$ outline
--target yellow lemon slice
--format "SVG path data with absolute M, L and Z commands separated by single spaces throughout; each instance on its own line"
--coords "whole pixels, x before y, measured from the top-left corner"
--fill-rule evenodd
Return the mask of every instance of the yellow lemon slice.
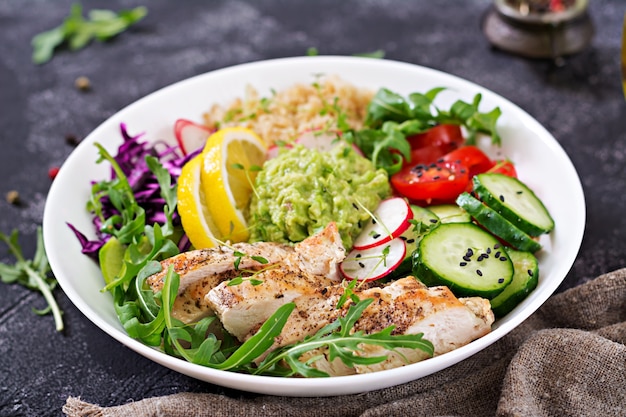
M 215 222 L 220 233 L 225 239 L 235 242 L 246 241 L 249 236 L 245 214 L 253 191 L 253 185 L 256 173 L 255 167 L 261 167 L 265 160 L 267 149 L 262 139 L 249 129 L 240 127 L 223 128 L 210 136 L 202 152 L 202 159 L 201 180 L 205 195 L 208 212 Z
M 196 249 L 209 248 L 217 245 L 216 238 L 219 234 L 219 230 L 213 220 L 209 213 L 205 203 L 205 197 L 203 188 L 201 184 L 201 174 L 202 156 L 201 154 L 188 161 L 183 167 L 178 182 L 177 194 L 178 202 L 178 211 L 181 218 L 182 225 L 191 243 Z

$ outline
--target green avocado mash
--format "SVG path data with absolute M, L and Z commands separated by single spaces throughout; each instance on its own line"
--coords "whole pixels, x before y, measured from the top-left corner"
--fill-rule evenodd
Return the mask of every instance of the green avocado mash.
M 390 188 L 386 171 L 382 169 L 377 170 L 369 160 L 361 156 L 350 146 L 335 146 L 330 152 L 321 152 L 298 145 L 282 152 L 276 157 L 267 161 L 256 177 L 255 188 L 250 208 L 251 241 L 298 242 L 327 226 L 328 222 L 335 221 L 342 238 L 343 244 L 347 249 L 352 246 L 353 238 L 361 231 L 361 224 L 370 218 L 364 207 L 370 212 L 376 209 L 380 201 L 390 195 Z

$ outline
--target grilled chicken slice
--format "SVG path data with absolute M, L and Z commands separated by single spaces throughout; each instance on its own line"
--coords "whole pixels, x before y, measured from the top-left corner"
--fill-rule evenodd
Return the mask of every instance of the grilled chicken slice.
M 288 268 L 292 274 L 305 274 L 313 280 L 323 277 L 325 285 L 329 285 L 328 279 L 338 279 L 337 265 L 346 255 L 335 223 L 330 223 L 325 229 L 295 245 L 264 242 L 250 243 L 237 243 L 233 245 L 185 252 L 161 262 L 162 270 L 146 280 L 155 293 L 163 287 L 163 281 L 170 264 L 180 277 L 180 284 L 171 315 L 187 324 L 214 313 L 212 309 L 205 299 L 206 294 L 220 283 L 246 273 L 243 271 L 259 271 L 263 269 Z M 254 260 L 260 258 L 266 259 L 267 263 Z
M 391 325 L 395 325 L 394 334 L 413 334 L 424 333 L 424 338 L 434 343 L 435 355 L 442 354 L 464 345 L 488 333 L 494 320 L 488 300 L 480 298 L 457 299 L 447 287 L 427 287 L 413 277 L 406 277 L 383 287 L 374 287 L 354 292 L 361 299 L 370 298 L 374 299 L 356 323 L 354 328 L 369 334 L 382 330 Z M 348 306 L 337 309 L 336 305 L 344 289 L 337 284 L 324 288 L 315 288 L 292 300 L 296 305 L 283 330 L 270 350 L 300 341 L 306 336 L 314 333 L 347 312 Z M 267 308 L 252 315 L 245 314 L 252 304 L 241 298 L 231 298 L 227 304 L 224 292 L 228 287 L 221 285 L 210 291 L 207 298 L 228 331 L 235 327 L 235 334 L 242 342 L 252 336 L 277 307 L 267 299 L 273 291 L 265 291 L 266 300 L 255 301 L 266 304 Z M 428 357 L 423 351 L 406 349 L 390 352 L 376 346 L 363 346 L 363 350 L 356 354 L 371 356 L 388 356 L 387 361 L 374 365 L 348 368 L 339 361 L 331 363 L 326 359 L 317 360 L 314 366 L 332 375 L 342 375 L 377 371 L 420 361 Z M 306 353 L 301 360 L 307 360 L 316 356 L 328 357 L 322 349 Z M 272 284 L 269 279 L 257 287 L 271 286 L 275 292 L 281 285 L 282 279 Z M 262 288 L 256 288 L 257 300 L 263 292 Z
M 382 330 L 390 325 L 396 325 L 393 334 L 416 334 L 423 333 L 423 338 L 433 344 L 435 357 L 465 345 L 481 337 L 490 332 L 494 317 L 488 300 L 478 297 L 457 299 L 447 287 L 427 287 L 412 277 L 406 277 L 381 288 L 371 288 L 357 294 L 361 299 L 368 298 L 374 299 L 354 326 L 354 331 L 363 331 L 368 334 Z M 369 365 L 357 365 L 353 368 L 346 367 L 339 359 L 329 363 L 327 351 L 321 350 L 308 352 L 300 359 L 305 361 L 317 355 L 322 355 L 323 359 L 316 361 L 314 366 L 330 375 L 345 375 L 357 373 L 366 373 L 395 368 L 426 359 L 428 355 L 421 350 L 401 348 L 391 351 L 379 346 L 363 344 L 356 354 L 369 357 L 386 356 L 386 360 L 377 364 Z M 347 310 L 344 306 L 342 314 Z

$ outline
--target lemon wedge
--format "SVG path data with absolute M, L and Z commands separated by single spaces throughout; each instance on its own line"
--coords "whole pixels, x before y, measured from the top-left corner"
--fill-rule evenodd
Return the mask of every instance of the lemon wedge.
M 178 210 L 181 220 L 183 228 L 194 248 L 200 249 L 213 247 L 217 245 L 216 237 L 220 234 L 219 230 L 208 211 L 205 201 L 205 194 L 201 182 L 202 154 L 200 154 L 186 163 L 183 167 L 178 182 L 177 194 L 178 202 Z
M 236 242 L 248 240 L 249 233 L 245 214 L 253 191 L 253 185 L 256 173 L 255 167 L 261 167 L 266 159 L 267 148 L 262 139 L 251 130 L 243 127 L 232 127 L 219 130 L 208 138 L 202 153 L 201 181 L 209 214 L 215 223 L 220 234 L 224 239 Z

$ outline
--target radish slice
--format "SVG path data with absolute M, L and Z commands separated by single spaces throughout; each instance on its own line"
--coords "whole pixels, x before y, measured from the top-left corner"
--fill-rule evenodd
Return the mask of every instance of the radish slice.
M 292 145 L 288 144 L 284 144 L 286 145 L 273 145 L 268 148 L 267 154 L 267 158 L 268 160 L 273 158 L 277 156 L 282 148 L 292 148 Z
M 406 244 L 401 238 L 395 238 L 385 244 L 363 250 L 353 249 L 341 263 L 339 267 L 341 272 L 346 278 L 367 281 L 379 279 L 387 275 L 397 268 L 404 259 L 406 255 Z
M 300 135 L 296 141 L 296 143 L 310 149 L 315 149 L 322 152 L 328 152 L 338 145 L 346 142 L 341 139 L 341 132 L 335 131 L 323 131 L 319 129 L 307 131 Z M 362 152 L 356 145 L 352 144 L 353 149 L 361 156 L 363 156 Z
M 378 207 L 373 213 L 375 218 L 368 221 L 364 228 L 354 241 L 353 248 L 361 250 L 371 248 L 385 243 L 401 235 L 410 225 L 410 221 L 413 217 L 413 213 L 407 201 L 400 197 L 393 197 L 381 202 Z
M 204 147 L 207 138 L 214 132 L 207 127 L 185 119 L 179 119 L 175 122 L 174 129 L 175 136 L 180 148 L 184 155 L 187 155 L 195 151 Z

